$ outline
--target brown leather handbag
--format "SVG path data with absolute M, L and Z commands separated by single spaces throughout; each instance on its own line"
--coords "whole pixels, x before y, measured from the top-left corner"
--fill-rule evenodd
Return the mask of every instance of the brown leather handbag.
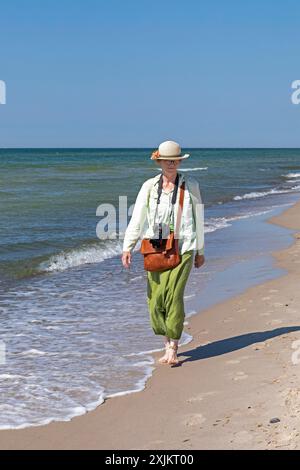
M 142 239 L 140 251 L 144 256 L 144 269 L 153 272 L 161 272 L 175 267 L 181 263 L 181 257 L 179 250 L 178 238 L 173 237 L 175 232 L 171 231 L 167 239 L 160 239 L 160 243 L 158 247 L 151 244 L 150 239 Z M 181 217 L 183 206 L 185 183 L 183 182 L 180 188 L 180 194 L 178 212 L 175 234 L 179 233 Z

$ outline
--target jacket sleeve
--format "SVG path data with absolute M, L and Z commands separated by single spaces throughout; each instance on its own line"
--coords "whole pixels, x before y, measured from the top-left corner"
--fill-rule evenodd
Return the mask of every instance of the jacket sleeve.
M 129 223 L 126 229 L 124 237 L 123 246 L 123 251 L 132 251 L 140 237 L 142 231 L 146 220 L 147 213 L 147 209 L 149 190 L 149 186 L 148 181 L 143 183 L 137 196 L 134 206 L 133 212 Z
M 195 221 L 196 233 L 196 253 L 204 256 L 204 205 L 202 201 L 199 184 L 197 180 L 194 178 L 193 191 L 195 197 L 194 200 L 193 209 Z

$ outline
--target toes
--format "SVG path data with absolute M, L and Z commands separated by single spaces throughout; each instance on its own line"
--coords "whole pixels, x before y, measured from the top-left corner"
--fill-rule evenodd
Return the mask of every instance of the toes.
M 161 363 L 167 363 L 168 361 L 168 355 L 165 355 L 157 360 Z
M 178 364 L 179 362 L 178 358 L 173 356 L 174 357 L 170 357 L 168 361 L 168 364 Z

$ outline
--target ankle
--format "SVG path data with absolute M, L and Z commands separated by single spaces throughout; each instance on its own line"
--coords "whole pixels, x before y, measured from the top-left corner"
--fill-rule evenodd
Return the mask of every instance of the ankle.
M 176 341 L 170 340 L 169 344 L 169 348 L 174 350 L 175 351 L 179 350 L 178 349 L 178 342 Z

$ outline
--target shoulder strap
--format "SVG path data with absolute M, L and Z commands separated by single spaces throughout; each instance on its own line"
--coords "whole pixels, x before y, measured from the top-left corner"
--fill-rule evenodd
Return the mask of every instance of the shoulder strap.
M 176 202 L 178 189 L 179 181 L 179 174 L 177 173 L 175 181 L 175 188 L 172 196 L 172 200 L 171 202 L 173 206 Z M 163 182 L 163 175 L 162 173 L 159 180 L 158 190 L 158 194 L 157 205 L 158 203 L 159 205 L 162 192 Z
M 177 218 L 176 223 L 175 234 L 175 238 L 179 238 L 179 231 L 181 219 L 181 217 L 183 209 L 183 205 L 185 188 L 185 181 L 183 181 L 180 187 L 180 194 L 178 210 Z

